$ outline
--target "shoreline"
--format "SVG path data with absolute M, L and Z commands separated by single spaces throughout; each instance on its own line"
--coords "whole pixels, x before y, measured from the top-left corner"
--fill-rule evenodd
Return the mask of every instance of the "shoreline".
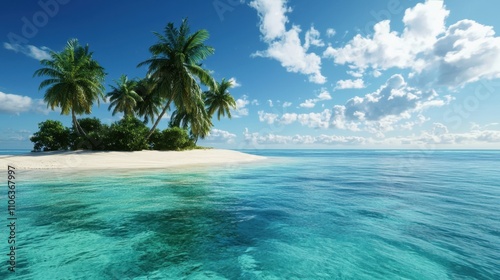
M 77 170 L 108 169 L 138 169 L 167 168 L 187 166 L 205 166 L 254 162 L 266 159 L 266 157 L 253 155 L 231 150 L 217 149 L 202 149 L 198 150 L 176 151 L 152 151 L 148 150 L 128 152 L 108 151 L 88 151 L 84 150 L 72 151 L 40 152 L 27 155 L 8 155 L 0 156 L 0 166 L 5 169 L 9 165 L 14 167 L 19 170 L 48 170 L 52 169 Z

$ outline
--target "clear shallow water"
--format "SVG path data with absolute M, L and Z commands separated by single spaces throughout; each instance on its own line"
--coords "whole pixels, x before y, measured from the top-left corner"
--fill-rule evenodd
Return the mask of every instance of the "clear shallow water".
M 418 151 L 277 151 L 252 151 L 252 153 L 275 157 L 270 162 L 251 165 L 199 168 L 189 171 L 169 170 L 127 171 L 105 170 L 80 174 L 29 172 L 18 172 L 17 222 L 18 261 L 16 274 L 6 273 L 6 265 L 0 272 L 0 279 L 500 279 L 500 151 L 436 151 L 429 153 Z M 7 253 L 7 241 L 2 241 L 0 250 Z M 0 219 L 6 221 L 6 211 L 0 211 Z M 0 203 L 6 205 L 4 191 Z

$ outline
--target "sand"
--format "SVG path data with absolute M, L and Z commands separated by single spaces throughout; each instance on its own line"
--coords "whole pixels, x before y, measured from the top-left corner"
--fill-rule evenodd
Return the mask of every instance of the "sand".
M 196 166 L 205 165 L 212 166 L 228 164 L 244 163 L 262 160 L 266 158 L 236 151 L 217 149 L 207 149 L 203 150 L 177 151 L 148 151 L 122 152 L 79 151 L 53 152 L 47 152 L 33 153 L 25 155 L 7 156 L 0 156 L 0 167 L 5 171 L 8 165 L 13 166 L 19 170 L 56 169 L 104 169 L 108 168 L 125 169 L 139 169 L 166 168 L 184 166 Z

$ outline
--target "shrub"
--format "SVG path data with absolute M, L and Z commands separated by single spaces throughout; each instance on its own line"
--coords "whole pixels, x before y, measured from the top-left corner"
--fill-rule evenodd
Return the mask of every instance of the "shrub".
M 148 149 L 148 144 L 145 139 L 146 136 L 149 131 L 148 127 L 142 122 L 135 117 L 129 116 L 119 121 L 114 123 L 110 126 L 109 130 L 104 139 L 105 147 L 106 150 L 121 151 L 135 151 L 139 150 Z
M 64 127 L 60 121 L 48 120 L 38 124 L 39 130 L 38 132 L 34 133 L 30 140 L 34 145 L 33 152 L 47 151 L 67 150 L 70 143 L 70 132 L 68 128 Z
M 94 117 L 95 118 L 87 118 L 79 119 L 79 124 L 87 134 L 88 138 L 87 138 L 82 135 L 78 135 L 73 124 L 70 135 L 71 142 L 69 147 L 73 150 L 83 149 L 94 150 L 101 150 L 105 149 L 107 145 L 104 142 L 109 129 L 107 125 L 102 124 L 100 120 Z
M 157 138 L 154 142 L 154 149 L 159 150 L 178 150 L 191 149 L 195 147 L 195 143 L 189 136 L 187 130 L 176 127 L 172 127 L 164 130 L 161 134 L 156 136 Z

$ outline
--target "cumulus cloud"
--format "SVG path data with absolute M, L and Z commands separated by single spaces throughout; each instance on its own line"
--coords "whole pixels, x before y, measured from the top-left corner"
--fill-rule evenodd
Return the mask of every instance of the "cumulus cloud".
M 397 74 L 392 76 L 389 80 L 376 91 L 368 94 L 362 97 L 356 96 L 348 100 L 345 105 L 335 105 L 331 123 L 332 127 L 340 129 L 359 130 L 359 126 L 363 124 L 366 130 L 381 136 L 384 131 L 390 131 L 394 129 L 394 125 L 402 120 L 408 120 L 416 113 L 418 114 L 427 108 L 445 106 L 449 101 L 449 99 L 438 99 L 437 93 L 433 90 L 423 91 L 409 86 L 401 75 Z
M 228 80 L 232 85 L 233 88 L 241 87 L 241 84 L 236 80 L 237 79 L 233 77 Z
M 316 99 L 308 99 L 303 102 L 304 103 L 299 104 L 300 107 L 305 108 L 311 108 L 315 107 L 315 103 L 316 104 L 314 100 Z
M 290 102 L 284 102 L 282 105 L 283 108 L 286 108 L 291 106 L 293 104 Z
M 317 113 L 305 113 L 301 114 L 293 113 L 284 113 L 281 117 L 277 114 L 273 113 L 269 113 L 262 111 L 258 112 L 260 122 L 264 122 L 268 124 L 272 124 L 277 123 L 285 125 L 288 125 L 296 122 L 304 126 L 317 129 L 325 129 L 329 127 L 332 114 L 332 110 L 326 109 L 321 112 Z
M 458 133 L 454 133 L 450 132 L 446 125 L 439 123 L 434 123 L 432 129 L 428 131 L 423 131 L 419 136 L 411 138 L 411 142 L 419 144 L 430 144 L 441 145 L 445 144 L 452 145 L 471 145 L 484 143 L 491 144 L 500 144 L 500 131 L 496 130 L 480 129 L 479 128 L 473 129 L 467 132 Z
M 32 108 L 33 101 L 30 97 L 0 92 L 0 113 L 17 114 L 28 111 Z
M 333 134 L 307 135 L 302 135 L 298 134 L 292 135 L 282 135 L 271 133 L 264 134 L 258 133 L 253 133 L 246 129 L 243 134 L 245 142 L 254 146 L 263 145 L 295 145 L 336 146 L 355 146 L 388 147 L 426 147 L 426 149 L 431 149 L 447 147 L 484 147 L 486 144 L 489 147 L 498 147 L 500 144 L 500 130 L 472 130 L 467 132 L 457 133 L 449 132 L 445 125 L 436 122 L 431 129 L 427 131 L 423 131 L 418 134 L 407 136 L 399 136 L 375 139 L 377 138 L 361 136 L 346 136 Z
M 270 113 L 266 113 L 263 111 L 258 111 L 259 121 L 264 122 L 265 122 L 268 124 L 272 124 L 277 120 L 278 116 L 277 114 Z
M 272 100 L 268 100 L 268 103 L 269 107 L 273 107 L 274 105 L 273 106 L 273 101 Z
M 332 98 L 329 92 L 324 88 L 323 88 L 316 98 L 312 99 L 308 99 L 303 102 L 304 103 L 299 104 L 300 107 L 305 108 L 310 108 L 308 109 L 315 107 L 316 103 L 320 102 L 321 101 L 331 100 Z
M 46 104 L 43 100 L 39 99 L 33 99 L 27 96 L 25 96 L 0 92 L 0 114 L 15 114 L 19 115 L 21 113 L 30 111 L 47 115 L 52 110 L 47 108 Z
M 234 143 L 235 140 L 237 136 L 234 134 L 227 131 L 216 129 L 212 129 L 209 134 L 205 139 L 206 141 L 218 143 Z
M 288 31 L 285 26 L 288 21 L 286 14 L 292 10 L 287 7 L 287 0 L 254 0 L 249 4 L 252 8 L 256 9 L 260 18 L 260 30 L 263 37 L 263 41 L 268 44 L 268 49 L 263 51 L 257 51 L 251 56 L 258 57 L 264 57 L 274 59 L 280 62 L 283 67 L 289 72 L 305 74 L 309 76 L 309 81 L 315 83 L 322 84 L 326 82 L 326 78 L 321 73 L 321 57 L 314 53 L 308 53 L 307 51 L 310 45 L 321 45 L 322 43 L 319 37 L 319 32 L 312 27 L 306 34 L 306 44 L 302 45 L 299 35 L 301 32 L 300 26 L 294 25 Z
M 265 41 L 272 41 L 281 37 L 286 31 L 285 25 L 288 21 L 286 13 L 293 11 L 286 6 L 286 0 L 269 1 L 267 0 L 256 0 L 249 3 L 250 7 L 256 9 L 260 18 L 260 31 L 263 36 Z
M 323 54 L 324 57 L 332 58 L 336 64 L 345 64 L 356 70 L 356 73 L 364 73 L 366 69 L 372 68 L 374 77 L 380 76 L 379 70 L 384 70 L 392 68 L 408 69 L 412 71 L 411 75 L 419 85 L 424 86 L 440 85 L 452 87 L 458 87 L 482 79 L 492 79 L 500 77 L 500 38 L 495 36 L 493 27 L 483 25 L 472 20 L 463 19 L 446 28 L 445 20 L 450 13 L 441 1 L 428 1 L 424 3 L 419 3 L 415 7 L 407 9 L 403 19 L 404 29 L 401 34 L 391 30 L 389 20 L 382 21 L 375 24 L 373 35 L 365 36 L 358 34 L 343 47 L 337 48 L 329 46 Z
M 373 140 L 362 137 L 354 136 L 327 135 L 323 134 L 318 136 L 306 135 L 301 135 L 297 134 L 292 136 L 288 135 L 281 135 L 270 133 L 261 135 L 260 133 L 250 133 L 246 128 L 244 134 L 244 139 L 248 144 L 257 145 L 277 145 L 275 144 L 284 145 L 343 145 L 356 145 L 365 144 L 370 142 Z
M 246 106 L 250 104 L 250 101 L 248 100 L 248 96 L 244 95 L 242 97 L 237 99 L 236 102 L 236 109 L 233 110 L 232 114 L 234 118 L 239 118 L 243 116 L 248 116 L 249 114 L 249 110 Z
M 18 52 L 22 53 L 32 58 L 39 60 L 45 59 L 49 59 L 51 58 L 50 53 L 50 49 L 46 47 L 42 46 L 41 48 L 31 45 L 25 45 L 25 46 L 18 44 L 14 44 L 6 43 L 6 41 L 3 45 L 5 49 L 13 51 L 17 53 Z
M 337 81 L 337 83 L 335 89 L 360 89 L 365 88 L 365 85 L 363 80 L 361 79 L 351 80 L 353 79 L 349 79 L 345 80 L 341 80 Z
M 305 42 L 304 47 L 307 51 L 311 46 L 323 47 L 325 45 L 321 39 L 320 36 L 321 35 L 319 31 L 317 30 L 312 26 L 311 27 L 306 33 L 305 38 Z
M 334 36 L 336 33 L 335 29 L 331 28 L 328 28 L 326 31 L 326 35 L 330 38 Z

